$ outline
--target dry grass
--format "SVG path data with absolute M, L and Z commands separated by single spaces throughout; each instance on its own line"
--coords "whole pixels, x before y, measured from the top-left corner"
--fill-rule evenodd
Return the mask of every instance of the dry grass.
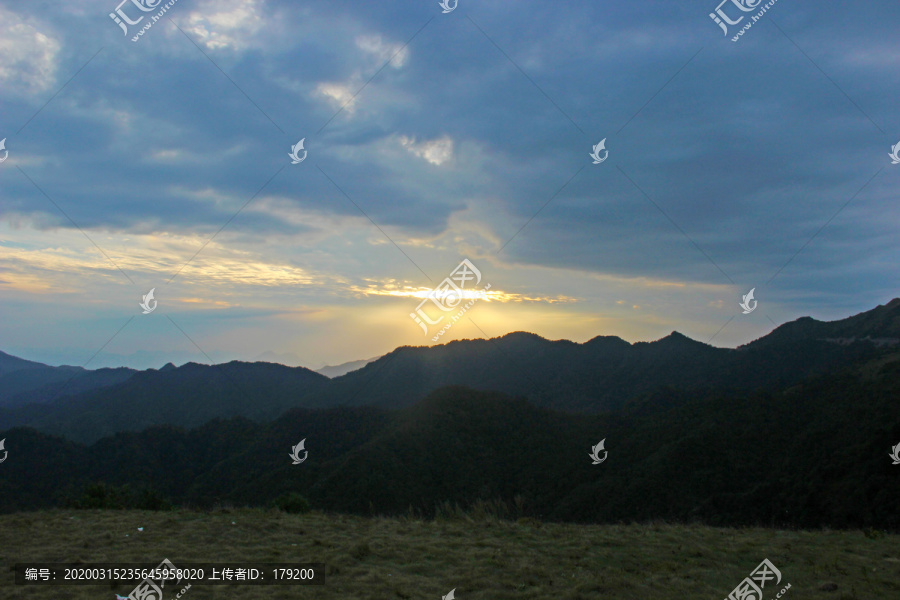
M 74 586 L 36 587 L 14 586 L 9 568 L 15 562 L 39 561 L 148 562 L 156 564 L 166 556 L 174 563 L 240 560 L 267 562 L 322 562 L 331 572 L 324 585 L 312 587 L 195 586 L 183 597 L 187 600 L 336 599 L 438 599 L 455 587 L 458 600 L 598 599 L 683 600 L 687 598 L 721 600 L 766 557 L 770 559 L 792 585 L 784 600 L 830 599 L 900 599 L 900 536 L 850 531 L 786 531 L 762 529 L 727 529 L 659 524 L 588 526 L 542 523 L 527 519 L 513 522 L 446 511 L 439 520 L 370 518 L 312 513 L 300 516 L 254 509 L 222 510 L 211 512 L 51 511 L 0 516 L 0 599 L 114 600 L 114 591 L 126 595 L 131 586 Z M 836 592 L 819 589 L 828 582 L 838 585 Z M 767 585 L 767 600 L 779 590 Z

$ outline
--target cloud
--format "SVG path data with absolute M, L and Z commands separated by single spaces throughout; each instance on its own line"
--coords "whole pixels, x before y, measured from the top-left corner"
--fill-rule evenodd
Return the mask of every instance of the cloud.
M 495 289 L 484 291 L 480 289 L 464 290 L 457 292 L 445 290 L 436 294 L 433 288 L 417 287 L 399 283 L 393 279 L 381 282 L 371 281 L 365 286 L 352 285 L 347 288 L 351 291 L 362 296 L 383 296 L 395 298 L 403 298 L 424 299 L 432 297 L 443 298 L 481 299 L 489 302 L 494 301 L 504 303 L 520 303 L 524 302 L 553 304 L 578 302 L 577 298 L 569 297 L 564 295 L 550 296 L 535 296 L 524 294 L 506 292 Z
M 186 18 L 187 25 L 181 26 L 185 31 L 199 38 L 200 43 L 212 50 L 230 49 L 236 51 L 241 51 L 256 43 L 256 35 L 268 24 L 262 13 L 263 4 L 258 0 L 216 0 L 206 2 L 188 14 Z
M 56 81 L 57 57 L 60 51 L 60 44 L 46 28 L 33 19 L 27 19 L 19 14 L 0 6 L 0 72 L 0 93 L 11 96 L 24 93 L 32 95 L 47 91 L 54 86 Z
M 380 35 L 363 35 L 356 38 L 355 42 L 358 48 L 370 54 L 380 63 L 384 63 L 390 60 L 390 66 L 395 69 L 401 69 L 406 63 L 409 57 L 409 49 L 402 44 L 393 42 L 384 41 Z
M 210 241 L 202 236 L 182 236 L 164 233 L 152 234 L 112 234 L 90 230 L 86 234 L 102 248 L 102 253 L 78 231 L 67 230 L 59 231 L 55 235 L 58 245 L 50 246 L 40 243 L 43 237 L 35 232 L 17 232 L 18 244 L 8 240 L 13 232 L 5 228 L 0 243 L 0 260 L 5 265 L 4 284 L 8 289 L 53 292 L 91 289 L 98 277 L 118 283 L 129 283 L 119 269 L 137 281 L 156 282 L 169 280 L 175 273 L 194 290 L 203 290 L 231 288 L 231 291 L 268 288 L 297 289 L 317 282 L 336 281 L 332 277 L 316 273 L 283 260 L 268 258 L 245 249 L 235 249 L 217 240 Z M 196 253 L 203 246 L 203 252 Z
M 453 150 L 454 146 L 453 141 L 450 137 L 446 136 L 430 141 L 416 142 L 414 138 L 410 138 L 402 135 L 399 140 L 402 145 L 413 154 L 425 160 L 434 165 L 439 166 L 450 160 L 453 156 Z
M 318 84 L 315 90 L 316 94 L 331 100 L 335 108 L 343 108 L 348 114 L 352 114 L 355 109 L 355 96 L 360 86 L 354 88 L 348 83 L 337 83 L 323 82 Z
M 357 61 L 351 73 L 342 81 L 331 80 L 318 82 L 314 90 L 314 96 L 328 98 L 333 108 L 344 108 L 348 115 L 353 115 L 360 100 L 359 95 L 362 90 L 370 87 L 373 77 L 387 65 L 398 71 L 406 66 L 410 56 L 409 48 L 397 42 L 388 41 L 381 35 L 368 33 L 355 36 L 354 47 L 362 52 L 361 60 Z M 386 98 L 376 92 L 375 85 L 368 89 L 368 101 L 372 112 L 378 111 L 380 106 L 388 106 L 390 97 Z
M 886 153 L 900 138 L 895 121 L 897 51 L 888 44 L 900 5 L 881 6 L 876 21 L 865 11 L 830 11 L 808 5 L 780 24 L 803 52 L 771 26 L 752 28 L 737 45 L 728 41 L 706 14 L 676 3 L 570 4 L 562 7 L 526 0 L 514 11 L 499 3 L 482 3 L 472 22 L 441 14 L 437 3 L 402 2 L 388 12 L 379 3 L 207 0 L 178 4 L 170 15 L 213 60 L 215 66 L 171 26 L 156 28 L 134 45 L 106 15 L 115 7 L 98 0 L 49 4 L 0 0 L 0 93 L 7 122 L 19 126 L 44 107 L 21 136 L 0 130 L 12 154 L 0 168 L 0 294 L 51 302 L 52 294 L 82 292 L 86 302 L 99 303 L 128 287 L 127 306 L 135 308 L 132 287 L 60 212 L 60 208 L 141 285 L 156 286 L 214 237 L 177 279 L 179 304 L 242 311 L 261 306 L 278 313 L 303 305 L 328 317 L 316 340 L 352 340 L 320 344 L 333 362 L 381 353 L 389 342 L 404 343 L 395 323 L 464 256 L 476 261 L 503 300 L 478 305 L 498 326 L 572 336 L 606 333 L 647 340 L 675 329 L 709 338 L 736 312 L 740 295 L 757 285 L 759 327 L 773 321 L 812 312 L 810 306 L 845 315 L 890 299 L 898 272 L 896 175 Z M 255 332 L 260 345 L 277 334 L 287 347 L 302 335 L 272 317 L 271 328 Z M 715 341 L 740 343 L 765 332 L 734 322 Z M 310 159 L 291 166 L 286 153 L 303 136 Z M 605 137 L 610 156 L 602 165 L 591 165 L 590 147 Z M 363 347 L 356 344 L 371 314 L 380 319 Z M 763 284 L 796 254 L 767 290 Z M 106 49 L 78 71 L 100 46 Z

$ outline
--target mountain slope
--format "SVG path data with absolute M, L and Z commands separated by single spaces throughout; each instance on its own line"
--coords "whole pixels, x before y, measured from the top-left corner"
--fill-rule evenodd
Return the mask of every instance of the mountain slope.
M 219 502 L 265 506 L 285 492 L 300 492 L 318 508 L 359 513 L 402 514 L 411 509 L 427 515 L 446 502 L 469 507 L 479 499 L 518 504 L 528 514 L 547 520 L 602 522 L 660 519 L 738 526 L 873 527 L 900 530 L 900 478 L 887 453 L 900 441 L 900 416 L 895 405 L 900 389 L 900 352 L 895 351 L 777 392 L 734 396 L 718 394 L 694 395 L 663 389 L 632 403 L 618 414 L 586 416 L 558 413 L 500 394 L 455 387 L 440 389 L 412 407 L 394 411 L 365 407 L 320 410 L 294 409 L 265 425 L 242 419 L 217 420 L 189 432 L 168 426 L 106 438 L 89 448 L 25 429 L 3 432 L 10 455 L 0 470 L 0 510 L 45 506 L 60 501 L 53 489 L 75 490 L 92 481 L 153 487 L 175 501 L 207 506 Z M 293 465 L 288 455 L 292 446 L 305 437 L 309 456 L 301 465 Z M 603 438 L 609 457 L 595 466 L 587 454 Z
M 151 370 L 136 373 L 123 383 L 96 391 L 82 394 L 51 405 L 29 405 L 17 409 L 0 411 L 0 427 L 27 425 L 46 432 L 62 435 L 77 441 L 92 442 L 117 432 L 140 430 L 152 425 L 169 424 L 193 428 L 213 419 L 241 416 L 258 422 L 273 419 L 288 409 L 302 403 L 304 397 L 328 381 L 326 377 L 301 367 L 294 368 L 268 363 L 244 363 L 235 361 L 227 364 L 211 366 L 189 363 L 177 368 L 168 367 L 161 371 Z
M 357 370 L 374 361 L 380 357 L 374 357 L 372 358 L 352 361 L 333 366 L 325 366 L 315 371 L 330 378 L 334 378 L 345 374 L 352 371 Z
M 34 403 L 43 404 L 62 398 L 96 390 L 124 382 L 137 371 L 127 368 L 106 368 L 94 370 L 86 370 L 79 367 L 47 367 L 17 371 L 0 378 L 0 407 L 15 408 Z
M 565 411 L 593 413 L 618 409 L 628 400 L 667 385 L 689 390 L 717 389 L 730 392 L 747 392 L 786 386 L 876 354 L 889 345 L 900 324 L 900 299 L 868 312 L 835 322 L 821 322 L 806 318 L 782 326 L 767 336 L 736 350 L 712 347 L 675 332 L 655 342 L 628 343 L 616 337 L 597 337 L 583 344 L 566 341 L 550 341 L 533 334 L 519 332 L 488 340 L 467 340 L 429 347 L 401 347 L 359 370 L 335 379 L 308 401 L 318 406 L 373 404 L 393 409 L 413 404 L 433 390 L 446 385 L 460 385 L 524 396 L 538 405 Z
M 374 406 L 391 409 L 411 406 L 441 387 L 458 385 L 525 398 L 537 405 L 559 411 L 594 414 L 618 410 L 633 400 L 669 387 L 695 396 L 714 390 L 721 394 L 744 395 L 760 390 L 774 391 L 890 351 L 900 316 L 900 299 L 844 320 L 825 323 L 806 318 L 781 326 L 766 337 L 737 349 L 716 348 L 675 333 L 654 342 L 628 343 L 616 337 L 597 337 L 583 344 L 563 340 L 550 341 L 530 333 L 516 332 L 499 338 L 456 341 L 432 347 L 401 347 L 360 369 L 332 379 L 305 369 L 270 364 L 234 362 L 210 367 L 194 364 L 140 372 L 118 385 L 88 391 L 45 406 L 29 405 L 0 411 L 0 429 L 24 424 L 74 440 L 91 441 L 118 431 L 135 431 L 154 424 L 194 426 L 217 417 L 244 416 L 260 422 L 271 419 L 293 407 Z M 100 378 L 102 373 L 91 371 L 80 376 Z M 36 372 L 33 367 L 6 375 Z M 76 389 L 79 378 L 69 384 Z
M 23 359 L 0 352 L 0 407 L 11 408 L 34 402 L 47 402 L 58 397 L 63 397 L 116 384 L 128 379 L 135 371 L 127 368 L 88 370 L 81 367 L 67 366 L 53 367 L 45 364 Z
M 0 377 L 16 371 L 41 368 L 47 366 L 47 365 L 13 356 L 0 351 Z
M 802 340 L 829 341 L 833 343 L 850 343 L 857 340 L 872 340 L 876 343 L 884 345 L 895 345 L 900 343 L 900 298 L 895 298 L 885 305 L 880 305 L 873 309 L 838 321 L 825 322 L 806 317 L 781 325 L 766 336 L 742 347 L 757 348 L 780 344 L 795 342 Z

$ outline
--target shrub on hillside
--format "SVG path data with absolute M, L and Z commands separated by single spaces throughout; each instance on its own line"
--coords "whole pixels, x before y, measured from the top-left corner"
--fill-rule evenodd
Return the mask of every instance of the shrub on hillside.
M 115 486 L 101 482 L 97 482 L 85 485 L 80 493 L 76 493 L 69 496 L 64 503 L 68 507 L 78 509 L 112 509 L 117 510 L 132 509 L 158 511 L 169 510 L 173 507 L 160 493 L 151 488 L 143 488 L 136 490 L 127 485 Z
M 292 491 L 291 493 L 283 494 L 276 498 L 274 502 L 275 507 L 284 512 L 294 514 L 300 514 L 310 512 L 310 505 L 307 499 L 303 496 Z

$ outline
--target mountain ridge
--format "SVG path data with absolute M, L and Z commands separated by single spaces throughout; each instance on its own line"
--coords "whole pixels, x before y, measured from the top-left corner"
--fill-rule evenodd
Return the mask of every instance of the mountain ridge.
M 433 516 L 441 506 L 477 507 L 479 501 L 502 502 L 541 520 L 579 522 L 666 521 L 697 522 L 718 526 L 861 527 L 900 529 L 896 500 L 900 484 L 887 453 L 900 437 L 900 420 L 894 404 L 900 388 L 900 350 L 895 349 L 776 391 L 730 396 L 714 391 L 694 395 L 663 388 L 616 413 L 577 416 L 537 406 L 521 397 L 457 386 L 443 387 L 411 406 L 391 410 L 370 406 L 288 410 L 268 424 L 239 417 L 213 420 L 191 430 L 160 424 L 138 432 L 112 434 L 87 447 L 24 427 L 3 432 L 11 456 L 0 471 L 0 511 L 55 506 L 86 497 L 92 483 L 149 490 L 149 496 L 206 508 L 219 503 L 267 507 L 282 494 L 300 493 L 321 510 L 362 514 Z M 304 438 L 309 455 L 302 465 L 292 465 L 288 449 Z M 602 438 L 609 456 L 601 465 L 592 464 L 587 453 Z
M 489 339 L 457 340 L 434 346 L 401 346 L 357 370 L 332 379 L 302 367 L 290 367 L 273 363 L 233 361 L 212 366 L 193 362 L 132 373 L 123 381 L 97 389 L 87 389 L 44 405 L 34 403 L 0 409 L 0 429 L 26 425 L 81 441 L 92 441 L 118 431 L 136 431 L 153 424 L 196 425 L 213 418 L 243 416 L 263 423 L 289 409 L 368 405 L 391 409 L 409 407 L 441 387 L 458 385 L 525 398 L 538 406 L 571 413 L 596 414 L 619 410 L 635 399 L 665 388 L 696 394 L 712 389 L 731 394 L 782 388 L 893 348 L 864 338 L 882 339 L 900 325 L 900 299 L 887 304 L 842 320 L 824 322 L 801 317 L 738 349 L 719 348 L 692 339 L 676 331 L 656 341 L 631 343 L 614 336 L 597 336 L 583 343 L 566 340 L 551 341 L 532 333 L 520 331 Z

